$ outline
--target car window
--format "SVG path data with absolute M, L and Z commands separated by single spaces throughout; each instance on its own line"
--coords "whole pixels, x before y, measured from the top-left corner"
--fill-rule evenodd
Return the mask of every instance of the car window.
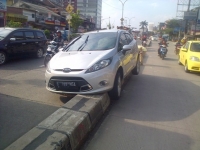
M 36 31 L 36 35 L 38 39 L 44 39 L 44 34 L 42 32 Z
M 25 38 L 28 39 L 34 39 L 35 37 L 34 38 L 34 33 L 30 31 L 26 31 L 25 34 Z
M 64 50 L 69 51 L 89 51 L 106 50 L 111 49 L 115 47 L 117 38 L 117 33 L 115 32 L 104 32 L 100 33 L 91 33 L 85 34 L 81 36 L 75 40 L 68 44 L 69 46 Z
M 120 36 L 119 42 L 118 45 L 118 51 L 121 51 L 124 45 L 127 45 L 128 43 L 126 39 L 125 34 L 122 33 Z
M 192 43 L 190 49 L 191 51 L 196 52 L 200 52 L 200 43 Z
M 185 49 L 189 49 L 189 43 L 188 41 L 185 45 Z
M 128 44 L 130 44 L 131 43 L 133 39 L 130 34 L 126 33 L 125 35 L 127 39 Z
M 24 37 L 23 32 L 16 32 L 12 34 L 10 38 L 15 38 L 16 40 L 17 41 L 24 40 Z

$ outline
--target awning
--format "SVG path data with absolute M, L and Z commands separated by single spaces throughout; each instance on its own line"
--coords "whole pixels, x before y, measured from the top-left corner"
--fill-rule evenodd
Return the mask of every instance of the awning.
M 7 20 L 10 20 L 20 22 L 27 22 L 28 18 L 28 17 L 23 15 L 17 14 L 8 13 L 6 14 Z

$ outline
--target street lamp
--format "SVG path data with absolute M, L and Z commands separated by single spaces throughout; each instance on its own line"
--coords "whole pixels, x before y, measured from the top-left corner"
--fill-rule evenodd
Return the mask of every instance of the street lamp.
M 130 23 L 131 19 L 136 18 L 134 17 L 130 18 L 130 20 L 128 17 L 124 17 L 128 19 L 129 19 L 129 25 L 128 25 L 130 29 L 131 24 L 130 26 Z
M 123 19 L 123 17 L 124 5 L 127 0 L 126 0 L 123 2 L 120 0 L 119 0 L 122 4 L 122 18 L 120 19 L 121 21 L 121 26 L 123 26 L 124 17 Z

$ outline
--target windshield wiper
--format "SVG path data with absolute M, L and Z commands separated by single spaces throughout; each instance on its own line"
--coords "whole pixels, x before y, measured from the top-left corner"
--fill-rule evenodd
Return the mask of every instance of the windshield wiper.
M 77 51 L 82 51 L 85 46 L 86 46 L 89 36 L 90 35 L 88 35 L 84 43 L 79 47 Z
M 68 48 L 72 45 L 83 36 L 79 36 L 78 38 L 73 41 L 70 45 L 66 45 L 68 46 L 62 51 L 68 51 L 69 49 Z

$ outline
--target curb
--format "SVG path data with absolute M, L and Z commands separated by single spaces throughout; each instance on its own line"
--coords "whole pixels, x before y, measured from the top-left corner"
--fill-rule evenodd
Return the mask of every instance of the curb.
M 74 150 L 78 149 L 91 130 L 96 124 L 103 114 L 104 114 L 110 103 L 109 97 L 107 93 L 103 94 L 95 95 L 78 95 L 73 98 L 56 111 L 43 121 L 35 127 L 29 131 L 13 143 L 4 150 L 11 150 L 15 149 L 19 150 L 23 149 L 24 150 L 42 150 L 46 149 L 51 150 L 59 150 L 63 149 L 68 150 Z

